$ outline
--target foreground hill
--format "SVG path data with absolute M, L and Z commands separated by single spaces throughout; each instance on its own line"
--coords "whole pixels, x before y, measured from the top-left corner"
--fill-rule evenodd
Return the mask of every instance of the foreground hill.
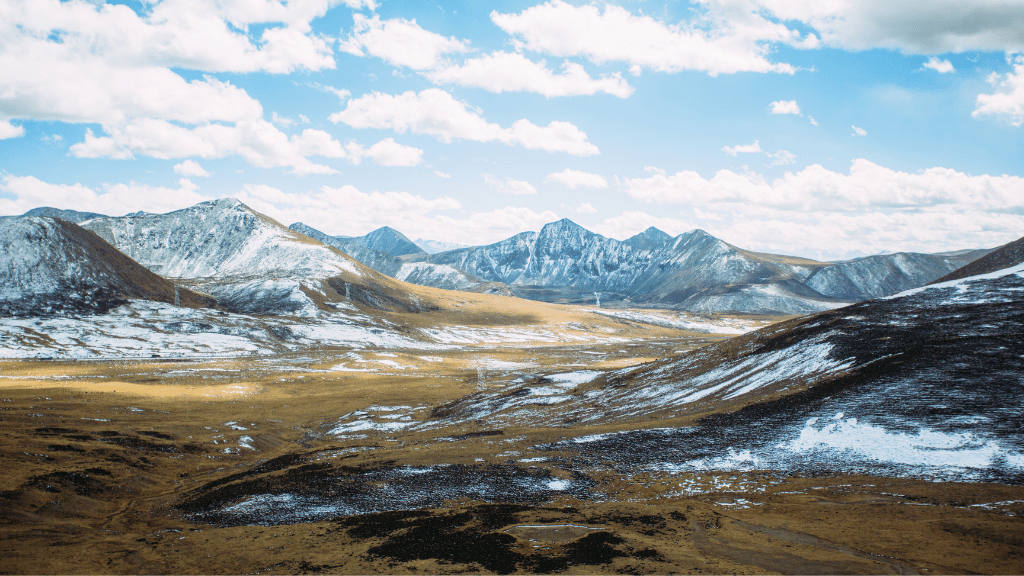
M 135 299 L 169 303 L 177 302 L 186 307 L 209 306 L 214 301 L 175 286 L 171 282 L 153 273 L 127 257 L 95 234 L 67 221 L 55 218 L 29 217 L 0 218 L 0 316 L 70 312 L 103 311 Z
M 595 436 L 550 446 L 543 450 L 574 452 L 590 458 L 672 470 L 735 469 L 865 473 L 938 479 L 1024 483 L 1024 437 L 1019 422 L 1024 350 L 1019 328 L 1024 320 L 1024 264 L 990 273 L 942 283 L 778 324 L 676 358 L 563 383 L 543 380 L 497 394 L 477 394 L 435 410 L 436 422 L 426 427 L 486 422 L 488 426 L 602 427 L 617 430 L 679 423 L 667 428 Z

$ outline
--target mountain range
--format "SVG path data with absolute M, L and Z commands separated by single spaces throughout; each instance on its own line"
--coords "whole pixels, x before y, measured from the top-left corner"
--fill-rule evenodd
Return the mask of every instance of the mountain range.
M 332 245 L 381 272 L 411 283 L 461 290 L 478 290 L 487 283 L 498 283 L 506 288 L 490 286 L 489 290 L 547 302 L 594 303 L 598 292 L 604 305 L 668 308 L 700 313 L 733 312 L 760 314 L 791 314 L 815 312 L 920 286 L 983 256 L 989 250 L 970 250 L 933 254 L 901 253 L 877 255 L 836 263 L 748 251 L 725 242 L 699 229 L 674 237 L 653 227 L 622 242 L 592 232 L 567 219 L 545 225 L 539 232 L 524 232 L 490 245 L 462 248 L 434 254 L 419 252 L 388 253 L 389 247 L 399 244 L 393 229 L 381 229 L 361 238 L 332 237 L 298 222 L 292 228 Z
M 29 212 L 76 221 L 152 272 L 217 299 L 225 310 L 261 314 L 309 314 L 343 300 L 346 288 L 376 307 L 416 308 L 405 289 L 390 279 L 434 288 L 515 296 L 538 301 L 584 304 L 600 301 L 603 306 L 664 308 L 697 313 L 802 314 L 826 310 L 928 284 L 987 254 L 991 250 L 969 250 L 932 254 L 902 253 L 878 255 L 834 263 L 749 251 L 730 244 L 698 229 L 674 237 L 653 227 L 622 242 L 596 234 L 567 219 L 549 223 L 538 232 L 524 232 L 496 243 L 429 254 L 398 231 L 386 226 L 361 237 L 332 236 L 299 222 L 286 227 L 231 198 L 203 203 L 167 214 L 136 213 L 118 217 L 46 208 Z

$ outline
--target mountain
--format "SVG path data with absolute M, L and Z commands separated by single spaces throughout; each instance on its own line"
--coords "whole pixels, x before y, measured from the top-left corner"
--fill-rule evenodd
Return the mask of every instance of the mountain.
M 507 287 L 498 283 L 483 280 L 448 265 L 425 262 L 410 262 L 391 254 L 370 247 L 359 238 L 331 236 L 302 223 L 293 223 L 289 228 L 325 244 L 334 247 L 382 274 L 410 283 L 444 289 L 507 295 L 511 295 Z M 422 255 L 421 251 L 412 255 Z
M 407 238 L 400 232 L 388 226 L 384 226 L 371 232 L 357 240 L 361 242 L 370 248 L 396 256 L 400 256 L 425 253 L 424 250 Z
M 80 223 L 95 218 L 101 218 L 106 216 L 101 214 L 88 212 L 81 212 L 73 210 L 61 209 L 49 207 L 39 207 L 27 211 L 23 216 L 59 218 L 74 223 Z
M 937 283 L 949 281 L 992 272 L 1017 265 L 1024 262 L 1024 236 L 992 251 L 980 258 L 971 262 L 933 282 Z
M 755 253 L 736 248 L 700 230 L 691 231 L 673 239 L 654 227 L 626 241 L 613 240 L 591 232 L 567 219 L 544 225 L 539 233 L 525 232 L 491 245 L 451 251 L 430 256 L 426 261 L 451 265 L 481 278 L 510 284 L 517 295 L 544 300 L 590 301 L 593 292 L 601 292 L 603 301 L 622 301 L 651 306 L 667 306 L 695 312 L 721 311 L 790 313 L 819 311 L 837 306 L 842 301 L 819 294 L 799 282 L 826 264 L 809 260 Z
M 838 263 L 816 270 L 803 284 L 826 296 L 852 301 L 857 301 L 886 296 L 926 284 L 990 252 L 990 250 L 966 250 L 951 253 L 937 254 L 902 253 L 876 255 Z
M 434 254 L 446 251 L 469 247 L 468 245 L 424 239 L 418 239 L 413 242 L 425 252 L 429 254 Z
M 416 300 L 402 288 L 341 252 L 285 227 L 234 199 L 223 199 L 204 203 L 166 214 L 136 213 L 122 217 L 94 219 L 83 223 L 127 255 L 157 274 L 178 279 L 214 296 L 227 310 L 257 314 L 297 314 L 314 315 L 321 311 L 330 311 L 349 298 L 371 308 L 410 310 L 420 309 Z
M 653 428 L 578 438 L 532 449 L 532 453 L 575 454 L 584 462 L 615 462 L 628 468 L 690 472 L 713 470 L 773 470 L 791 474 L 867 474 L 923 478 L 932 480 L 1024 483 L 1024 430 L 1020 426 L 1021 375 L 1024 371 L 1024 342 L 1019 335 L 1024 316 L 1024 263 L 990 273 L 949 281 L 773 325 L 672 358 L 615 371 L 574 375 L 572 383 L 546 377 L 490 393 L 477 393 L 435 409 L 430 427 L 479 423 L 495 430 L 513 426 Z
M 43 314 L 62 312 L 103 312 L 136 299 L 179 304 L 189 307 L 211 306 L 214 301 L 185 289 L 177 289 L 173 283 L 153 273 L 129 258 L 95 234 L 71 222 L 55 218 L 26 216 L 0 219 L 0 316 Z

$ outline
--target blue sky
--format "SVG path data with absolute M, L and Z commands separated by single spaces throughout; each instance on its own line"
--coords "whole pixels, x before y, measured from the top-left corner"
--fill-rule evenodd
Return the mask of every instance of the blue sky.
M 448 2 L 440 4 L 358 0 L 183 0 L 104 2 L 41 0 L 0 0 L 0 214 L 18 214 L 41 204 L 118 215 L 139 210 L 163 212 L 230 195 L 287 224 L 298 220 L 332 234 L 359 235 L 388 224 L 412 237 L 468 244 L 489 243 L 566 216 L 597 232 L 622 239 L 654 225 L 674 235 L 698 227 L 743 248 L 829 259 L 898 250 L 927 252 L 996 245 L 1024 236 L 1024 4 L 1021 0 L 917 1 L 704 0 L 695 2 Z

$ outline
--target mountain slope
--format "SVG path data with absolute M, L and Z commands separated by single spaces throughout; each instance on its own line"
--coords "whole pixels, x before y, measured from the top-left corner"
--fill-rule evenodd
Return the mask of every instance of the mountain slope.
M 381 273 L 405 282 L 442 289 L 490 293 L 508 295 L 507 287 L 480 279 L 448 265 L 425 262 L 411 262 L 388 253 L 371 248 L 358 238 L 349 238 L 330 236 L 302 223 L 293 223 L 289 228 L 335 248 Z
M 0 315 L 51 313 L 61 311 L 106 311 L 131 299 L 141 299 L 167 303 L 176 302 L 176 288 L 171 282 L 153 273 L 127 257 L 95 234 L 65 220 L 41 217 L 0 218 Z M 177 289 L 177 300 L 181 305 L 191 307 L 212 305 L 215 301 L 184 289 Z
M 361 238 L 355 239 L 372 249 L 387 253 L 396 256 L 400 256 L 416 254 L 425 254 L 424 250 L 410 240 L 400 232 L 388 226 L 384 226 L 367 234 Z
M 823 295 L 852 301 L 857 301 L 886 296 L 923 285 L 966 264 L 988 252 L 984 249 L 947 255 L 936 254 L 902 253 L 871 256 L 834 264 L 816 271 L 803 283 Z
M 986 274 L 1017 265 L 1024 262 L 1024 237 L 1023 237 L 994 250 L 982 257 L 973 261 L 933 282 L 933 284 L 982 274 Z
M 440 424 L 483 422 L 493 428 L 515 425 L 555 427 L 578 426 L 668 426 L 650 431 L 623 432 L 556 443 L 545 450 L 575 452 L 590 460 L 611 460 L 643 468 L 685 471 L 745 469 L 875 474 L 1024 484 L 1024 430 L 1019 426 L 1024 369 L 1024 343 L 1019 334 L 1024 317 L 1024 264 L 987 274 L 951 281 L 781 323 L 671 359 L 606 373 L 593 373 L 555 391 L 541 380 L 496 393 L 471 395 L 434 412 Z
M 224 199 L 200 204 L 167 214 L 134 214 L 122 217 L 96 219 L 82 223 L 128 255 L 157 274 L 183 280 L 216 297 L 223 306 L 232 311 L 256 314 L 295 314 L 314 315 L 336 309 L 337 303 L 351 300 L 375 309 L 418 310 L 423 306 L 404 287 L 368 268 L 338 250 L 292 230 L 232 199 Z

